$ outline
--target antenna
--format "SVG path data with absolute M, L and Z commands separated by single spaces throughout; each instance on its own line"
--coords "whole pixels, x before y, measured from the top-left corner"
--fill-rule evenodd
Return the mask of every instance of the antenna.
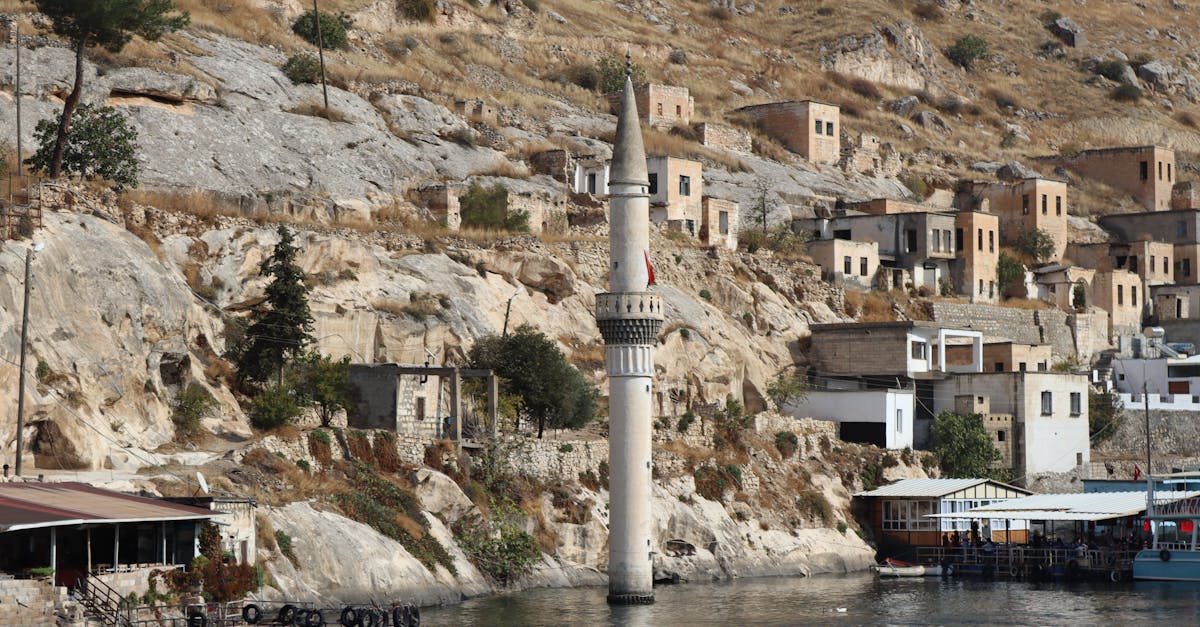
M 197 470 L 196 475 L 200 490 L 205 494 L 209 494 L 210 492 L 209 486 L 202 472 L 198 471 Z

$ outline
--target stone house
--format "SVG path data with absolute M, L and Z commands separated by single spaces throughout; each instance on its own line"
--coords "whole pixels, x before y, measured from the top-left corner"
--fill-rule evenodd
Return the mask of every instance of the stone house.
M 1038 473 L 1070 471 L 1090 463 L 1090 447 L 1088 411 L 1089 379 L 1081 373 L 1028 372 L 990 372 L 959 374 L 934 382 L 934 411 L 954 411 L 959 408 L 958 399 L 964 396 L 985 397 L 990 413 L 1012 415 L 1011 443 L 1014 475 L 1027 478 Z
M 982 395 L 966 394 L 954 397 L 954 412 L 963 415 L 977 414 L 981 417 L 992 444 L 1000 454 L 1000 460 L 990 463 L 989 468 L 1013 468 L 1013 427 L 1014 419 L 1012 414 L 1002 413 L 993 413 L 991 409 L 990 398 Z
M 903 163 L 899 153 L 890 143 L 882 143 L 877 136 L 860 132 L 856 139 L 844 131 L 840 134 L 841 144 L 841 155 L 838 165 L 844 171 L 850 173 L 860 173 L 875 177 L 894 177 L 900 174 Z
M 1172 188 L 1170 210 L 1200 209 L 1200 182 L 1192 181 L 1177 181 Z
M 496 108 L 480 99 L 460 99 L 455 101 L 455 109 L 460 115 L 485 122 L 494 126 L 497 122 L 497 113 Z
M 1162 285 L 1150 287 L 1156 321 L 1161 325 L 1166 325 L 1174 321 L 1200 320 L 1200 284 L 1190 284 L 1186 285 Z
M 703 167 L 700 162 L 667 156 L 654 156 L 647 159 L 650 201 L 650 217 L 653 222 L 660 224 L 666 223 L 669 227 L 683 232 L 694 238 L 698 237 L 702 220 L 703 178 Z
M 915 411 L 915 395 L 913 389 L 895 388 L 875 389 L 811 389 L 805 398 L 780 408 L 780 412 L 800 418 L 810 418 L 838 423 L 838 437 L 844 441 L 875 445 L 882 448 L 897 449 L 912 448 Z
M 741 153 L 748 153 L 752 152 L 753 143 L 749 131 L 728 125 L 710 122 L 702 122 L 694 125 L 694 129 L 700 143 L 705 146 L 724 149 Z
M 955 214 L 955 241 L 956 259 L 950 268 L 956 292 L 969 298 L 971 302 L 996 302 L 1001 296 L 998 289 L 999 229 L 998 215 L 974 211 L 961 211 Z
M 1055 245 L 1051 260 L 1060 260 L 1067 245 L 1067 186 L 1065 182 L 1043 178 L 1027 178 L 1011 182 L 989 183 L 977 183 L 973 191 L 976 196 L 988 202 L 990 212 L 999 216 L 999 227 L 1003 242 L 1008 245 L 1014 245 L 1023 232 L 1032 229 L 1040 229 L 1049 234 Z
M 689 94 L 689 88 L 656 84 L 643 84 L 635 87 L 634 94 L 640 119 L 650 126 L 661 129 L 668 129 L 677 125 L 689 125 L 694 112 L 694 100 Z M 617 114 L 621 101 L 621 92 L 613 92 L 607 96 L 613 113 Z
M 1061 264 L 1054 264 L 1033 270 L 1037 289 L 1037 298 L 1053 304 L 1060 309 L 1068 312 L 1084 310 L 1089 303 L 1093 303 L 1093 283 L 1096 271 L 1091 269 Z M 1076 286 L 1083 286 L 1083 302 L 1078 301 Z
M 575 193 L 607 197 L 610 166 L 610 160 L 589 157 L 578 159 L 575 164 L 572 180 L 572 188 Z
M 852 285 L 865 289 L 873 288 L 875 275 L 879 268 L 879 259 L 878 244 L 873 241 L 857 241 L 841 239 L 828 239 L 810 242 L 807 247 L 807 253 L 822 270 L 822 279 L 829 282 Z
M 1140 330 L 1148 293 L 1140 289 L 1142 285 L 1140 277 L 1126 270 L 1112 270 L 1110 271 L 1096 271 L 1092 286 L 1092 303 L 1109 313 L 1109 339 L 1121 335 L 1137 334 Z
M 936 323 L 919 321 L 818 324 L 811 326 L 812 346 L 809 356 L 810 364 L 820 376 L 855 377 L 863 375 L 882 375 L 912 378 L 934 378 L 951 372 L 979 372 L 983 369 L 982 332 L 947 328 Z M 962 364 L 947 363 L 946 351 L 951 345 L 964 342 L 972 349 L 970 361 Z
M 576 160 L 570 152 L 561 148 L 556 148 L 542 151 L 532 154 L 528 157 L 529 167 L 533 173 L 546 175 L 561 183 L 573 183 L 576 170 Z
M 527 213 L 530 232 L 535 233 L 561 233 L 566 231 L 568 206 L 567 197 L 563 194 L 540 191 L 521 191 L 509 189 L 507 210 L 509 214 L 518 211 L 523 211 Z
M 423 187 L 413 190 L 414 202 L 420 206 L 424 207 L 429 214 L 429 218 L 440 223 L 450 230 L 455 231 L 461 229 L 461 208 L 459 200 L 461 195 L 466 189 L 460 185 L 438 184 Z
M 1135 242 L 1145 240 L 1170 243 L 1174 246 L 1172 272 L 1174 281 L 1183 284 L 1196 283 L 1200 273 L 1200 228 L 1200 210 L 1196 209 L 1157 211 L 1132 214 L 1112 214 L 1100 217 L 1098 221 L 1100 226 L 1113 233 L 1123 242 Z
M 1171 208 L 1173 187 L 1176 180 L 1175 155 L 1173 150 L 1161 146 L 1152 145 L 1133 147 L 1117 147 L 1082 151 L 1073 156 L 1065 156 L 1050 159 L 1085 177 L 1097 180 L 1117 189 L 1130 194 L 1149 211 L 1164 211 Z
M 938 210 L 939 208 L 925 204 L 887 198 L 878 198 L 865 201 L 844 203 L 843 208 L 848 212 L 859 212 L 872 215 L 883 215 L 905 213 L 925 213 Z
M 705 195 L 702 200 L 702 212 L 699 239 L 703 245 L 723 247 L 729 250 L 736 250 L 738 245 L 739 213 L 738 203 Z
M 497 391 L 495 374 L 487 370 L 470 370 L 446 367 L 408 366 L 392 363 L 376 364 L 350 364 L 349 385 L 354 390 L 355 404 L 347 413 L 347 427 L 361 429 L 385 429 L 399 434 L 431 439 L 481 439 L 496 427 L 494 410 Z M 487 416 L 475 411 L 472 406 L 464 402 L 462 384 L 464 378 L 482 379 L 487 397 Z
M 735 113 L 743 114 L 753 122 L 760 131 L 813 163 L 836 165 L 841 157 L 840 128 L 840 108 L 836 105 L 809 100 L 754 105 L 737 109 Z
M 877 243 L 880 264 L 884 269 L 883 281 L 896 288 L 910 288 L 930 294 L 938 294 L 943 283 L 951 283 L 951 266 L 956 258 L 954 243 L 956 218 L 954 214 L 945 212 L 895 213 L 880 215 L 852 215 L 846 210 L 827 218 L 807 218 L 793 220 L 792 227 L 795 232 L 808 231 L 814 241 L 836 239 Z
M 986 341 L 983 346 L 983 371 L 997 372 L 1047 371 L 1051 368 L 1052 348 L 1049 344 L 1026 344 L 1005 340 L 1000 341 Z M 972 355 L 970 347 L 962 345 L 953 345 L 946 348 L 946 359 L 950 365 L 967 365 Z
M 1172 263 L 1175 247 L 1169 243 L 1143 240 L 1130 243 L 1112 244 L 1108 243 L 1086 244 L 1070 244 L 1065 254 L 1078 265 L 1099 270 L 1127 270 L 1138 275 L 1142 281 L 1140 293 L 1144 296 L 1149 294 L 1152 287 L 1174 283 L 1174 267 Z M 1147 313 L 1153 313 L 1154 302 L 1152 298 L 1147 298 L 1142 306 Z

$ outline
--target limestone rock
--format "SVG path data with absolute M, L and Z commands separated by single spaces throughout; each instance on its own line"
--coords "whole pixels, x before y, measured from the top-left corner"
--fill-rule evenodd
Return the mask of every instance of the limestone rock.
M 916 110 L 920 103 L 919 99 L 916 96 L 910 95 L 898 99 L 887 101 L 886 106 L 892 113 L 905 118 L 909 118 Z
M 933 111 L 925 110 L 916 113 L 910 118 L 922 127 L 929 129 L 941 134 L 949 134 L 950 128 L 943 118 Z
M 427 468 L 420 468 L 415 473 L 415 486 L 414 490 L 426 510 L 451 524 L 463 516 L 476 510 L 475 506 L 452 479 L 444 474 Z
M 100 82 L 110 90 L 110 97 L 142 96 L 177 104 L 189 101 L 201 102 L 207 104 L 217 104 L 216 93 L 212 86 L 187 75 L 169 73 L 155 69 L 138 67 L 127 67 L 105 74 Z
M 1190 73 L 1184 69 L 1161 61 L 1153 61 L 1139 67 L 1137 71 L 1138 76 L 1144 81 L 1147 88 L 1163 94 L 1175 94 L 1183 96 L 1195 103 L 1200 97 L 1200 82 Z
M 1036 178 L 1041 176 L 1039 173 L 1016 161 L 1011 161 L 1006 164 L 997 170 L 996 174 L 1001 180 L 1014 181 L 1032 178 Z
M 999 162 L 976 162 L 969 167 L 973 171 L 981 172 L 987 174 L 995 174 L 1005 165 Z
M 901 21 L 891 25 L 877 26 L 873 32 L 860 36 L 848 36 L 835 41 L 823 43 L 821 47 L 821 62 L 824 69 L 862 78 L 875 82 L 916 90 L 922 89 L 936 94 L 944 91 L 942 80 L 938 75 L 941 69 L 937 51 L 916 25 L 907 21 Z
M 1063 16 L 1059 18 L 1047 25 L 1048 30 L 1068 45 L 1077 48 L 1086 45 L 1087 41 L 1086 36 L 1082 28 L 1068 17 Z

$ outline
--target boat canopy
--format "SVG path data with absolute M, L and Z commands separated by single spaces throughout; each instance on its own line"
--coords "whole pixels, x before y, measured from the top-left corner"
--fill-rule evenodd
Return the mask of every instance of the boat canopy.
M 1142 515 L 1146 509 L 1147 495 L 1145 491 L 1135 492 L 1081 493 L 1067 494 L 1041 494 L 1001 501 L 962 512 L 934 514 L 927 516 L 932 518 L 1084 521 L 1100 521 Z M 1160 491 L 1155 493 L 1156 502 L 1185 500 L 1200 497 L 1200 491 Z

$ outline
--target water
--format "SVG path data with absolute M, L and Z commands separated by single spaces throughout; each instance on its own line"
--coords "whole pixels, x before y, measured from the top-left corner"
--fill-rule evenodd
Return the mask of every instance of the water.
M 827 575 L 804 578 L 749 579 L 728 583 L 657 587 L 653 606 L 608 607 L 603 588 L 536 590 L 497 597 L 470 600 L 458 606 L 423 611 L 423 624 L 434 626 L 528 625 L 533 626 L 585 625 L 591 627 L 606 625 L 655 626 L 704 625 L 757 626 L 761 625 L 962 624 L 989 625 L 1130 625 L 1155 624 L 1176 627 L 1200 624 L 1200 585 L 1156 582 L 1113 584 L 1087 583 L 1068 584 L 926 578 L 879 581 L 869 572 L 842 576 Z

